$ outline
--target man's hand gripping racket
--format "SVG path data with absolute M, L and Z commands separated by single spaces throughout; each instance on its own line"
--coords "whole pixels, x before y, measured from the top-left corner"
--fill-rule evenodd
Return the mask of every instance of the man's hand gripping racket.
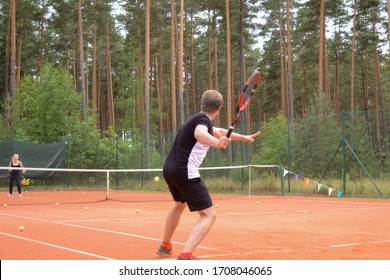
M 255 71 L 247 80 L 245 85 L 243 89 L 240 94 L 238 101 L 236 110 L 234 118 L 232 123 L 227 132 L 226 137 L 229 138 L 234 129 L 234 127 L 239 117 L 241 112 L 246 108 L 251 100 L 253 95 L 260 80 L 260 73 L 259 71 Z

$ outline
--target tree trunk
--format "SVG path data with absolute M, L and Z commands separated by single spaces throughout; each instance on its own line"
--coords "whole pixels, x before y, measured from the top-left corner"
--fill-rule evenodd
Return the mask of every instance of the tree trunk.
M 219 86 L 218 67 L 218 53 L 217 34 L 217 24 L 216 13 L 214 10 L 213 17 L 213 58 L 214 56 L 213 63 L 214 73 L 215 85 L 214 89 L 218 91 L 219 91 Z M 220 119 L 221 117 L 222 116 L 218 115 L 215 120 L 215 125 L 218 127 L 220 127 Z
M 214 45 L 214 50 L 213 54 L 214 58 L 213 62 L 214 66 L 214 70 L 215 86 L 215 90 L 219 90 L 218 63 L 218 43 L 217 34 L 218 36 L 217 29 L 217 21 L 216 14 L 214 11 L 213 18 L 213 31 L 214 39 L 213 37 Z
M 150 55 L 150 0 L 146 0 L 145 11 L 146 9 L 145 30 L 145 77 L 144 75 L 145 81 L 145 146 L 146 164 L 146 168 L 150 169 L 150 100 L 149 83 L 150 77 L 149 79 Z
M 388 49 L 390 50 L 390 4 L 390 0 L 387 0 L 387 11 L 388 21 L 387 19 L 388 27 Z M 390 60 L 390 51 L 389 51 L 388 50 L 389 62 Z
M 106 128 L 109 126 L 113 126 L 115 121 L 114 120 L 114 102 L 113 95 L 112 78 L 111 71 L 112 73 L 111 65 L 111 61 L 110 40 L 110 35 L 109 26 L 107 23 L 106 30 L 106 62 L 107 66 L 106 70 L 107 88 L 107 98 L 106 102 L 107 106 Z
M 190 98 L 189 94 L 190 90 L 189 89 L 190 85 L 189 78 L 189 66 L 188 64 L 189 58 L 188 41 L 187 43 L 188 38 L 188 34 L 189 33 L 185 32 L 184 37 L 184 43 L 183 41 L 184 47 L 184 61 L 183 65 L 184 69 L 184 113 L 184 119 L 187 119 L 189 117 L 190 105 Z M 186 32 L 187 30 L 187 25 L 188 27 L 187 18 L 187 14 L 186 12 L 184 19 L 184 25 L 186 28 Z
M 303 80 L 304 88 L 303 95 L 302 110 L 302 114 L 305 115 L 308 113 L 309 103 L 308 83 L 307 74 L 307 69 L 305 64 L 302 65 L 303 73 Z
M 141 30 L 142 18 L 141 5 L 141 1 L 137 0 L 137 31 L 138 47 L 137 72 L 137 76 L 135 96 L 136 101 L 137 105 L 137 112 L 142 112 L 144 109 L 144 97 L 141 93 L 143 89 L 142 81 L 143 77 L 142 76 L 144 71 L 143 68 L 142 40 L 141 37 L 142 37 Z M 144 116 L 139 115 L 141 119 L 137 122 L 143 124 L 143 120 Z M 133 123 L 136 123 L 135 119 Z
M 292 63 L 291 42 L 291 23 L 290 16 L 291 18 L 290 11 L 290 0 L 287 0 L 287 49 L 288 59 L 287 57 L 288 65 L 288 74 L 287 72 L 288 80 L 288 89 L 289 119 L 290 121 L 294 121 L 294 95 L 293 90 L 292 69 Z
M 16 76 L 16 89 L 19 85 L 21 76 L 21 60 L 22 52 L 23 36 L 21 31 L 17 38 L 17 64 L 16 69 L 17 67 Z M 21 18 L 20 28 L 23 29 L 24 20 L 22 19 Z
M 165 146 L 164 136 L 165 128 L 164 117 L 162 113 L 165 112 L 164 105 L 164 101 L 163 78 L 163 66 L 164 58 L 163 53 L 164 39 L 165 39 L 163 31 L 163 25 L 161 22 L 160 27 L 161 25 L 160 34 L 160 63 L 158 58 L 156 58 L 156 69 L 157 73 L 156 74 L 156 86 L 158 102 L 159 114 L 159 133 L 160 151 L 161 157 L 164 158 L 166 153 L 165 150 L 166 144 Z M 161 17 L 161 18 L 163 22 L 163 17 Z
M 184 96 L 183 71 L 183 67 L 184 45 L 184 0 L 180 0 L 180 21 L 179 42 L 178 61 L 177 65 L 178 71 L 178 91 L 179 119 L 179 123 L 178 125 L 180 126 L 184 124 Z
M 354 8 L 353 27 L 352 41 L 351 58 L 351 73 L 350 92 L 350 110 L 352 114 L 355 110 L 355 102 L 354 83 L 354 79 L 355 57 L 356 31 L 356 26 L 357 6 L 357 2 L 358 1 L 354 0 Z
M 40 77 L 43 65 L 43 54 L 44 36 L 44 32 L 45 16 L 45 12 L 44 14 L 45 8 L 45 0 L 42 0 L 41 2 L 41 6 L 42 10 L 41 19 L 39 28 L 39 47 L 38 51 L 37 68 L 37 76 Z
M 231 0 L 226 0 L 226 37 L 227 59 L 227 88 L 226 92 L 227 98 L 227 120 L 229 126 L 232 122 L 232 68 L 231 56 L 230 27 L 230 12 L 229 1 Z M 230 167 L 233 163 L 232 152 L 232 145 L 229 145 L 228 150 L 228 164 Z
M 336 58 L 336 67 L 334 91 L 334 97 L 335 111 L 337 115 L 338 125 L 340 128 L 341 124 L 341 112 L 340 97 L 339 90 L 340 74 L 341 60 L 340 41 L 340 33 L 338 33 L 337 36 L 337 40 L 336 45 L 337 43 Z
M 191 76 L 192 96 L 192 101 L 193 103 L 192 114 L 196 112 L 198 110 L 197 107 L 197 96 L 196 92 L 195 75 L 195 67 L 194 48 L 194 38 L 193 40 L 194 34 L 193 13 L 191 10 L 191 33 L 190 38 L 191 44 L 190 42 L 191 48 L 191 61 L 190 59 L 191 67 Z
M 171 22 L 170 35 L 170 49 L 171 47 L 170 58 L 171 61 L 170 66 L 170 71 L 171 75 L 170 79 L 171 87 L 171 110 L 172 136 L 174 137 L 176 136 L 177 128 L 177 124 L 176 101 L 176 79 L 175 74 L 176 70 L 175 63 L 175 19 L 176 15 L 175 8 L 175 0 L 172 0 L 170 5 L 171 11 L 171 19 L 170 24 Z
M 16 7 L 15 0 L 11 0 L 11 4 L 10 8 L 11 12 L 11 34 L 10 32 L 11 38 L 11 46 L 10 65 L 10 95 L 12 99 L 15 95 L 16 87 Z M 14 103 L 13 105 L 12 103 L 11 112 L 13 109 Z
M 10 42 L 11 22 L 11 14 L 10 12 L 8 19 L 8 23 L 5 41 L 5 52 L 4 56 L 5 60 L 4 75 L 4 98 L 8 98 L 9 96 L 9 72 L 10 52 Z
M 323 79 L 324 69 L 323 65 L 324 59 L 324 41 L 325 35 L 324 37 L 325 31 L 325 0 L 320 0 L 320 23 L 319 44 L 319 52 L 318 79 L 318 91 L 319 111 L 319 115 L 323 114 L 322 113 L 322 105 L 323 85 Z
M 279 50 L 280 56 L 280 79 L 281 101 L 281 108 L 283 113 L 287 118 L 288 114 L 287 99 L 286 82 L 285 73 L 286 73 L 285 68 L 285 61 L 284 34 L 283 30 L 284 30 L 283 18 L 282 9 L 282 2 L 283 1 L 279 0 L 279 12 L 280 10 L 279 17 L 279 42 L 280 52 Z
M 364 101 L 364 110 L 367 111 L 369 110 L 370 101 L 369 96 L 369 85 L 368 87 L 369 82 L 368 73 L 369 73 L 368 64 L 368 51 L 366 47 L 365 51 L 363 63 L 362 68 L 362 79 L 363 83 Z
M 327 51 L 327 44 L 326 42 L 325 31 L 323 35 L 324 35 L 323 43 L 324 49 L 323 53 L 324 61 L 323 68 L 324 66 L 324 77 L 325 91 L 325 95 L 327 99 L 330 103 L 331 101 L 331 93 L 330 86 L 329 71 L 329 67 Z
M 155 85 L 157 97 L 157 100 L 158 104 L 157 104 L 159 112 L 158 117 L 158 128 L 160 151 L 160 155 L 162 159 L 165 155 L 164 134 L 164 124 L 162 112 L 164 112 L 163 105 L 162 86 L 161 88 L 160 81 L 160 67 L 157 56 L 155 59 Z
M 245 76 L 246 78 L 246 63 L 245 59 L 244 40 L 244 0 L 240 0 L 240 5 L 239 28 L 239 50 L 240 56 L 239 54 L 240 62 L 239 60 L 240 70 L 240 88 L 244 87 L 246 81 Z M 240 122 L 243 128 L 240 133 L 247 134 L 249 123 L 249 119 L 250 111 L 248 107 L 240 117 Z M 248 145 L 245 141 L 241 143 L 242 149 L 242 164 L 244 165 L 248 164 Z
M 98 113 L 98 105 L 97 84 L 97 47 L 98 49 L 97 42 L 97 0 L 93 0 L 94 9 L 93 11 L 94 15 L 93 24 L 93 35 L 92 60 L 92 71 L 91 75 L 92 83 L 92 111 L 96 116 L 97 120 L 99 119 L 97 115 Z M 96 126 L 99 127 L 99 121 L 97 121 Z
M 375 65 L 375 71 L 376 79 L 375 79 L 377 86 L 375 93 L 375 103 L 376 111 L 378 115 L 377 117 L 378 123 L 377 127 L 381 150 L 380 156 L 384 158 L 386 154 L 388 156 L 390 147 L 389 146 L 387 124 L 385 113 L 385 102 L 382 87 L 380 68 L 379 62 L 378 47 L 378 43 L 379 42 L 375 41 L 374 53 Z M 376 27 L 376 17 L 373 23 L 373 33 L 375 39 L 377 36 Z M 374 12 L 376 15 L 376 10 L 374 7 Z
M 211 15 L 211 11 L 212 10 L 208 9 L 208 18 L 207 29 L 207 46 L 208 64 L 207 62 L 208 68 L 208 89 L 214 89 L 212 78 L 213 71 L 212 54 L 212 46 L 211 39 L 212 29 Z
M 85 89 L 85 77 L 84 56 L 84 51 L 83 32 L 82 11 L 81 4 L 82 0 L 78 0 L 78 32 L 79 54 L 79 64 L 81 92 L 82 98 L 82 120 L 86 122 L 87 116 L 86 94 Z
M 103 128 L 102 119 L 103 121 L 102 114 L 102 96 L 101 87 L 102 83 L 101 76 L 102 67 L 101 63 L 99 63 L 97 69 L 97 74 L 96 78 L 97 88 L 96 92 L 97 96 L 97 126 L 100 130 L 101 129 Z

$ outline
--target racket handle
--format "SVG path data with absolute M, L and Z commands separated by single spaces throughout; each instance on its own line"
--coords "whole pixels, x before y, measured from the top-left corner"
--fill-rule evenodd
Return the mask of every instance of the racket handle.
M 226 135 L 227 138 L 230 138 L 231 134 L 233 131 L 234 127 L 232 126 L 230 126 Z

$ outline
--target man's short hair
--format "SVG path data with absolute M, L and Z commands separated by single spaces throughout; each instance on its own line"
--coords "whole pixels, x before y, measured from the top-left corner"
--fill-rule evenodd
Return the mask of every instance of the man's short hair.
M 201 101 L 201 110 L 204 112 L 208 113 L 212 113 L 218 110 L 222 107 L 223 103 L 223 97 L 218 91 L 214 90 L 206 90 L 202 96 Z

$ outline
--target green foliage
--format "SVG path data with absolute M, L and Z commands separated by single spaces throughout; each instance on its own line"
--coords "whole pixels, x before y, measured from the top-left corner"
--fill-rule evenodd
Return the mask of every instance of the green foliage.
M 100 163 L 105 161 L 106 157 L 108 156 L 106 152 L 100 149 L 101 137 L 100 131 L 96 129 L 94 125 L 96 121 L 93 117 L 89 117 L 85 122 L 78 121 L 74 125 L 69 131 L 66 139 L 68 144 L 67 167 L 70 168 L 103 168 Z
M 64 71 L 47 64 L 43 69 L 42 74 L 39 81 L 27 76 L 23 78 L 18 89 L 17 111 L 19 112 L 19 117 L 16 130 L 18 135 L 27 137 L 29 141 L 40 143 L 60 141 L 74 128 L 79 120 L 80 106 L 80 97 L 75 91 L 72 84 L 72 80 Z
M 262 129 L 261 128 L 262 133 L 260 137 L 261 144 L 260 145 L 260 150 L 258 154 L 253 156 L 252 162 L 257 162 L 263 164 L 281 164 L 286 165 L 287 163 L 287 119 L 282 113 L 278 113 L 274 118 L 270 118 L 267 122 L 263 124 Z
M 332 111 L 331 104 L 323 97 L 322 104 L 322 115 L 318 116 L 319 107 L 317 102 L 313 102 L 309 108 L 309 115 L 305 118 L 297 119 L 295 123 L 291 125 L 291 135 L 294 139 L 295 144 L 292 147 L 292 161 L 296 163 L 294 171 L 295 170 L 302 174 L 306 174 L 306 176 L 312 176 L 319 177 L 324 170 L 331 159 L 341 140 L 341 133 L 340 128 L 337 123 L 337 117 Z

